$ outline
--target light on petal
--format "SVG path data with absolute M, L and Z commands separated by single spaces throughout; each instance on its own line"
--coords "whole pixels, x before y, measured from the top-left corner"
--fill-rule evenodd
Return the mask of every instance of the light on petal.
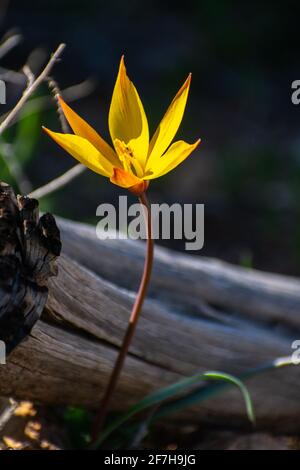
M 109 126 L 111 137 L 113 142 L 117 139 L 124 141 L 126 145 L 130 148 L 134 157 L 138 159 L 141 165 L 145 164 L 148 155 L 149 137 L 148 123 L 142 103 L 135 87 L 129 79 L 127 75 L 123 57 L 122 56 L 117 78 L 114 89 L 109 114 Z
M 189 144 L 183 141 L 178 141 L 173 144 L 163 156 L 156 160 L 154 165 L 146 169 L 146 176 L 144 176 L 144 179 L 148 180 L 156 178 L 162 176 L 177 167 L 181 163 L 196 149 L 200 142 L 200 138 L 193 144 Z
M 86 139 L 94 145 L 99 151 L 102 154 L 115 166 L 121 167 L 120 163 L 116 154 L 110 146 L 90 125 L 65 103 L 63 99 L 59 96 L 58 98 L 62 109 L 66 118 L 75 134 Z
M 83 138 L 76 135 L 68 134 L 57 133 L 50 130 L 44 127 L 45 132 L 58 144 L 71 155 L 81 163 L 83 164 L 93 171 L 100 174 L 104 176 L 110 177 L 113 172 L 113 167 L 111 163 L 87 140 Z
M 190 86 L 191 78 L 191 74 L 190 74 L 183 85 L 177 93 L 166 112 L 150 142 L 148 162 L 150 165 L 160 158 L 171 143 L 175 136 L 182 120 L 186 104 Z

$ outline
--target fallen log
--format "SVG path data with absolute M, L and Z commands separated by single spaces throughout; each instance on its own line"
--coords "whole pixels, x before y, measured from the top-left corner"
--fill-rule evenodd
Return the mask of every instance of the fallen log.
M 199 371 L 216 370 L 237 374 L 280 356 L 290 355 L 292 342 L 300 337 L 300 280 L 238 267 L 217 260 L 176 253 L 157 246 L 151 286 L 131 349 L 113 401 L 114 409 L 124 409 L 148 393 Z M 94 227 L 57 218 L 63 246 L 62 255 L 58 260 L 58 276 L 49 280 L 49 296 L 42 316 L 26 339 L 10 355 L 5 366 L 0 366 L 0 395 L 38 400 L 45 403 L 82 405 L 93 408 L 97 407 L 121 343 L 142 270 L 144 251 L 144 243 L 127 240 L 98 240 Z M 292 367 L 265 373 L 248 381 L 248 387 L 254 402 L 258 428 L 292 432 L 300 430 L 300 404 L 298 398 L 300 391 L 300 368 Z M 247 425 L 243 401 L 238 390 L 230 389 L 218 397 L 180 412 L 174 417 L 180 421 L 223 424 L 233 426 Z

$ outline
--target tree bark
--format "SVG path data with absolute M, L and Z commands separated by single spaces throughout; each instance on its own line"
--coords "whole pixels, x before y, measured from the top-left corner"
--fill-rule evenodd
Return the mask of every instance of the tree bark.
M 237 267 L 221 261 L 177 253 L 157 247 L 155 251 L 154 270 L 150 289 L 130 352 L 113 401 L 114 409 L 124 409 L 152 391 L 200 371 L 215 370 L 236 374 L 281 356 L 292 354 L 291 343 L 300 337 L 300 281 L 296 279 Z M 6 365 L 0 366 L 0 391 L 2 395 L 33 399 L 52 404 L 72 404 L 94 408 L 98 406 L 118 352 L 141 275 L 144 256 L 144 243 L 127 240 L 98 240 L 94 227 L 57 218 L 63 245 L 62 255 L 58 260 L 58 276 L 49 280 L 49 296 L 41 318 L 35 325 L 30 334 L 10 355 Z M 291 432 L 300 430 L 300 367 L 291 367 L 265 373 L 248 381 L 248 388 L 253 399 L 258 428 Z M 247 426 L 244 404 L 238 390 L 230 389 L 219 396 L 178 413 L 174 418 L 182 421 Z

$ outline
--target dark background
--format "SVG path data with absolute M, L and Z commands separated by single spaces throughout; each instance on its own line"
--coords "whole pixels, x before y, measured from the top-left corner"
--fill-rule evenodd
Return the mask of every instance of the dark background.
M 2 4 L 2 34 L 16 26 L 23 35 L 23 42 L 1 61 L 5 67 L 19 71 L 33 49 L 40 48 L 49 53 L 61 42 L 68 43 L 61 62 L 52 73 L 62 90 L 91 77 L 95 82 L 94 92 L 70 105 L 108 138 L 107 121 L 109 104 L 121 54 L 125 54 L 128 73 L 137 87 L 144 103 L 151 131 L 155 128 L 171 100 L 189 72 L 193 72 L 192 87 L 183 123 L 178 135 L 191 143 L 201 136 L 202 142 L 198 150 L 182 165 L 165 177 L 154 181 L 149 189 L 152 202 L 205 203 L 205 247 L 199 254 L 213 256 L 239 264 L 272 271 L 300 275 L 300 107 L 291 103 L 291 82 L 300 78 L 299 61 L 299 17 L 295 2 L 235 2 L 227 0 L 184 1 L 179 4 L 156 1 L 85 0 L 17 1 L 11 0 L 5 12 Z M 39 131 L 42 123 L 54 130 L 59 130 L 59 123 L 53 105 L 52 109 L 42 109 L 35 115 L 16 124 L 5 137 L 9 141 L 19 138 L 22 144 L 18 152 L 25 173 L 35 189 L 74 165 L 75 161 Z M 121 189 L 88 170 L 69 186 L 41 201 L 42 208 L 73 219 L 95 222 L 96 207 L 102 202 L 116 202 Z M 9 85 L 8 104 L 12 107 L 22 90 Z M 171 241 L 166 244 L 180 251 L 184 248 L 183 242 Z M 13 182 L 2 161 L 0 176 Z M 48 92 L 45 86 L 38 94 L 43 95 Z M 28 155 L 24 163 L 22 153 L 25 149 Z

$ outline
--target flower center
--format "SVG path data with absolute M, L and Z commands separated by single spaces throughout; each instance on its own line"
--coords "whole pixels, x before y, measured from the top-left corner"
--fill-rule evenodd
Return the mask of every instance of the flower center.
M 143 176 L 143 170 L 141 165 L 137 159 L 135 157 L 132 151 L 129 146 L 125 144 L 125 142 L 115 138 L 114 142 L 116 150 L 118 154 L 120 160 L 123 165 L 124 168 L 127 172 L 135 174 L 138 178 Z

